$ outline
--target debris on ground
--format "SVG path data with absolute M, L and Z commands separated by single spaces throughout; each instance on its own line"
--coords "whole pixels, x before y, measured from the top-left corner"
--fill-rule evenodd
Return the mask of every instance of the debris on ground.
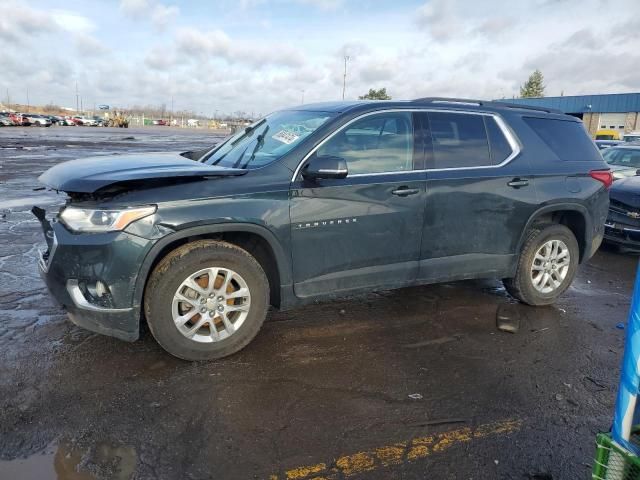
M 412 399 L 417 400 L 423 399 L 423 395 L 422 395 L 418 393 L 413 393 L 415 394 L 409 394 L 408 397 Z
M 513 306 L 509 304 L 510 305 L 499 305 L 496 316 L 496 325 L 499 330 L 510 333 L 517 333 L 520 327 L 520 317 L 517 312 L 514 310 Z
M 452 335 L 454 336 L 441 337 L 436 339 L 420 342 L 409 344 L 403 345 L 404 348 L 418 348 L 426 346 L 443 344 L 456 341 L 461 339 L 463 335 Z

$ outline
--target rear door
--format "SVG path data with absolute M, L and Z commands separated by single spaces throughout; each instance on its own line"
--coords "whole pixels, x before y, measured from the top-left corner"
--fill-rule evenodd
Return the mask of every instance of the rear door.
M 429 130 L 427 137 L 427 198 L 419 277 L 422 281 L 438 281 L 486 276 L 506 276 L 513 266 L 518 242 L 526 223 L 536 207 L 536 194 L 530 179 L 529 163 L 518 156 L 520 147 L 502 119 L 492 114 L 457 111 L 432 111 L 422 114 L 422 120 Z
M 318 148 L 314 155 L 331 155 L 345 158 L 349 172 L 347 178 L 307 181 L 300 175 L 292 182 L 290 207 L 294 289 L 297 296 L 306 297 L 380 286 L 401 286 L 415 281 L 417 275 L 425 205 L 425 171 L 415 171 L 416 163 L 423 160 L 422 144 L 414 140 L 413 113 L 405 111 L 371 113 L 354 121 L 336 132 Z

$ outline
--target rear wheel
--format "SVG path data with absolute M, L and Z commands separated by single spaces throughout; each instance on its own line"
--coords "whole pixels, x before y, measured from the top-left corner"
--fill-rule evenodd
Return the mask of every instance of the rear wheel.
M 536 306 L 552 304 L 571 284 L 576 274 L 579 257 L 579 250 L 577 241 L 573 233 L 564 225 L 555 224 L 535 227 L 530 230 L 521 252 L 514 278 L 504 280 L 504 284 L 508 292 L 514 297 L 527 304 Z
M 186 360 L 206 360 L 224 357 L 239 351 L 253 339 L 261 327 L 268 309 L 269 287 L 267 278 L 259 263 L 246 251 L 234 245 L 224 242 L 204 240 L 188 244 L 173 251 L 162 260 L 153 271 L 145 292 L 145 313 L 150 330 L 160 345 L 171 354 Z

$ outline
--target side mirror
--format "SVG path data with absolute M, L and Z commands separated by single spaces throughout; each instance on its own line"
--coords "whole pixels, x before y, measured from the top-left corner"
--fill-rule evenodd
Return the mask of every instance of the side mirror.
M 637 169 L 635 175 L 638 176 L 640 175 L 640 169 Z
M 346 161 L 343 158 L 335 156 L 318 156 L 314 154 L 305 168 L 303 169 L 302 174 L 305 179 L 342 179 L 347 176 L 348 172 Z

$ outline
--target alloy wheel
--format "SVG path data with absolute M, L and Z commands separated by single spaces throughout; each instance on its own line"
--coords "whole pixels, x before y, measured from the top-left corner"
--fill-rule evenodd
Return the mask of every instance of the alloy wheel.
M 537 291 L 546 294 L 550 293 L 560 287 L 566 277 L 569 270 L 571 258 L 569 250 L 566 244 L 561 240 L 554 239 L 546 242 L 539 248 L 534 257 L 531 269 L 531 280 L 534 287 Z
M 233 335 L 242 325 L 247 317 L 251 303 L 251 295 L 246 281 L 236 272 L 230 269 L 218 267 L 212 267 L 197 271 L 182 282 L 174 295 L 172 303 L 172 316 L 177 329 L 184 337 L 197 342 L 208 343 L 221 341 Z

